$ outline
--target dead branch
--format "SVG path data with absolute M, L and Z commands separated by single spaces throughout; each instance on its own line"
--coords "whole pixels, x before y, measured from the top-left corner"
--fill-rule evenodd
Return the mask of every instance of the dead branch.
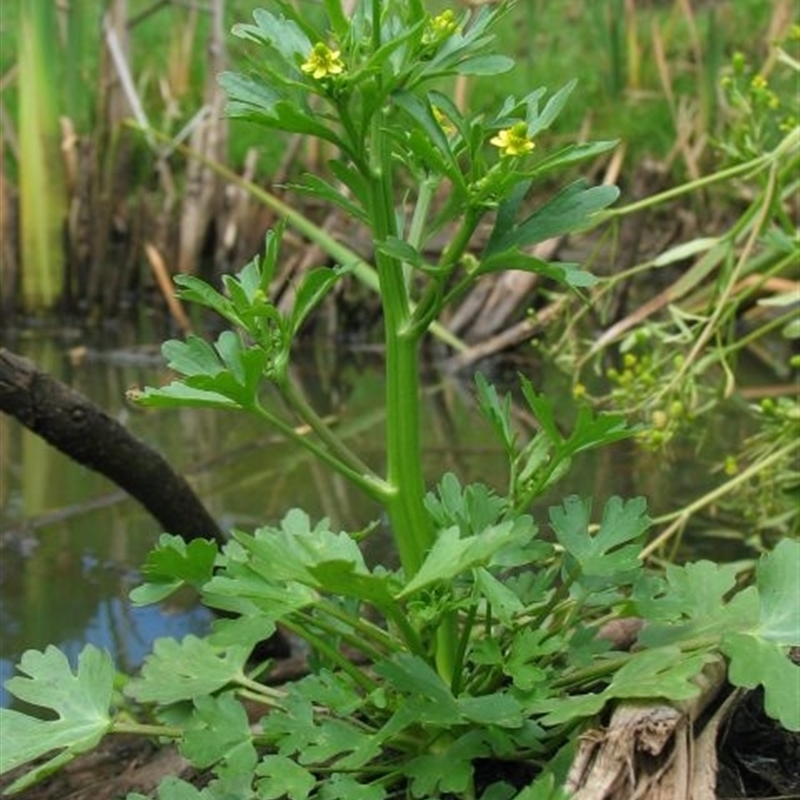
M 167 532 L 180 535 L 187 539 L 204 538 L 224 542 L 224 535 L 184 478 L 175 472 L 161 455 L 133 435 L 122 425 L 84 396 L 35 366 L 32 362 L 0 347 L 0 411 L 13 416 L 28 428 L 75 461 L 107 477 L 136 499 L 154 516 Z

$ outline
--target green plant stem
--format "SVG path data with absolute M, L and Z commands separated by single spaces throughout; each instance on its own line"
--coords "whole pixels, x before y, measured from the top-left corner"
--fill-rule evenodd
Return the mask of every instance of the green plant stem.
M 392 652 L 398 649 L 398 642 L 380 628 L 340 610 L 335 604 L 322 601 L 317 604 L 316 608 L 338 621 L 339 625 L 327 622 L 319 617 L 314 617 L 310 623 L 318 627 L 325 632 L 338 637 L 373 661 L 377 661 L 385 658 L 388 652 Z
M 236 692 L 237 697 L 251 701 L 265 707 L 265 714 L 268 709 L 279 709 L 284 710 L 284 706 L 279 702 L 267 700 L 262 692 L 255 691 L 245 688 L 239 688 Z
M 551 688 L 569 690 L 579 687 L 585 687 L 611 673 L 615 672 L 630 661 L 636 654 L 632 653 L 608 659 L 592 666 L 577 670 L 559 678 L 554 678 L 550 684 Z
M 800 143 L 800 127 L 794 127 L 772 151 L 747 161 L 696 179 L 622 207 L 606 210 L 596 215 L 595 219 L 598 224 L 614 218 L 623 216 L 650 208 L 717 183 L 739 177 L 754 174 L 766 166 L 773 163 L 777 164 L 783 157 L 795 153 Z M 790 174 L 799 156 L 795 155 L 789 159 L 788 169 Z M 785 167 L 781 174 L 787 173 Z
M 402 262 L 377 248 L 375 256 L 383 308 L 386 354 L 386 438 L 387 482 L 395 492 L 383 501 L 391 523 L 394 540 L 407 581 L 416 574 L 434 542 L 434 532 L 431 519 L 424 506 L 425 484 L 423 475 L 420 424 L 420 380 L 419 347 L 423 330 L 412 323 L 412 307 L 405 282 Z M 392 174 L 393 165 L 389 141 L 380 115 L 376 114 L 373 120 L 370 143 L 371 167 L 368 178 L 370 190 L 370 219 L 374 241 L 381 242 L 397 235 Z M 451 613 L 444 618 L 436 633 L 435 661 L 440 675 L 449 684 L 454 674 L 454 658 L 458 645 L 457 617 Z
M 796 310 L 790 309 L 785 312 L 775 317 L 759 327 L 727 346 L 722 348 L 724 355 L 726 356 L 744 348 L 776 329 L 780 328 L 795 319 L 797 315 Z
M 463 222 L 455 235 L 442 254 L 440 261 L 440 266 L 444 275 L 449 275 L 462 258 L 480 221 L 482 214 L 479 209 L 467 208 Z M 445 307 L 461 296 L 478 277 L 474 270 L 465 275 L 448 293 L 444 298 L 441 305 Z
M 381 43 L 381 0 L 372 0 L 371 6 L 372 10 L 372 50 L 374 54 L 380 49 Z
M 795 252 L 785 254 L 775 249 L 767 249 L 750 258 L 742 276 L 757 275 L 759 280 L 754 282 L 736 294 L 736 304 L 741 305 L 749 298 L 759 293 L 768 279 L 774 275 L 779 275 L 796 260 L 797 256 Z M 686 309 L 690 312 L 706 307 L 711 304 L 710 297 L 714 291 L 714 287 L 710 286 L 701 289 L 686 301 Z
M 22 269 L 20 298 L 26 312 L 35 314 L 53 308 L 61 293 L 65 266 L 62 228 L 67 215 L 68 203 L 59 119 L 61 98 L 58 92 L 55 65 L 61 59 L 53 57 L 53 49 L 60 50 L 57 34 L 56 9 L 49 3 L 32 3 L 19 1 L 18 5 L 19 25 L 19 165 L 19 240 Z
M 392 525 L 392 531 L 406 577 L 410 579 L 418 570 L 433 541 L 433 532 L 423 502 L 425 488 L 421 467 L 420 418 L 419 414 L 420 394 L 418 352 L 420 338 L 409 334 L 410 305 L 403 275 L 402 262 L 377 249 L 375 257 L 383 306 L 385 341 L 386 346 L 387 482 L 393 489 L 393 495 L 386 500 L 386 506 Z M 394 208 L 391 153 L 380 115 L 376 115 L 373 122 L 371 140 L 370 207 L 369 211 L 373 237 L 379 243 L 397 235 Z
M 440 265 L 445 272 L 450 271 L 461 259 L 465 252 L 483 214 L 482 209 L 470 206 L 466 209 L 463 221 L 455 235 L 443 252 L 440 261 Z
M 770 171 L 770 178 L 764 192 L 763 200 L 756 206 L 759 212 L 756 217 L 749 236 L 737 261 L 719 297 L 715 299 L 714 309 L 703 330 L 697 338 L 690 352 L 681 365 L 675 372 L 668 383 L 654 396 L 656 400 L 669 394 L 682 380 L 717 329 L 719 320 L 729 307 L 728 300 L 740 275 L 744 269 L 767 221 L 777 186 L 777 172 L 775 162 Z
M 389 621 L 396 625 L 407 647 L 413 652 L 419 655 L 424 655 L 424 648 L 419 636 L 409 622 L 402 608 L 396 607 L 388 609 L 384 607 L 380 609 L 386 616 Z
M 318 628 L 321 632 L 360 653 L 368 660 L 373 663 L 379 662 L 386 657 L 386 653 L 376 648 L 362 635 L 343 629 L 342 626 L 330 621 L 322 619 L 319 614 L 312 618 L 309 623 Z M 323 608 L 326 612 L 331 610 L 327 607 L 318 605 L 318 609 Z
M 682 528 L 693 514 L 727 494 L 738 485 L 745 482 L 773 463 L 782 459 L 800 447 L 800 441 L 795 441 L 781 448 L 770 455 L 752 464 L 746 469 L 720 486 L 704 495 L 688 505 L 674 512 L 664 515 L 653 520 L 653 526 L 671 522 L 669 526 L 640 552 L 640 559 L 646 559 L 657 550 L 674 534 Z
M 446 296 L 442 297 L 444 285 L 466 251 L 472 236 L 482 215 L 474 209 L 468 209 L 464 221 L 440 258 L 439 272 L 429 284 L 423 294 L 415 311 L 412 329 L 423 333 L 429 328 L 433 329 L 436 319 L 442 310 L 456 299 L 473 284 L 480 275 L 475 271 L 468 272 Z
M 309 626 L 319 624 L 314 618 L 304 619 L 299 612 L 294 615 L 286 617 L 281 621 L 284 626 L 300 637 L 325 658 L 350 677 L 362 690 L 368 694 L 376 688 L 375 681 L 368 676 L 361 668 L 333 647 L 322 637 L 317 635 L 310 630 Z
M 309 451 L 323 462 L 358 486 L 370 497 L 382 503 L 393 493 L 391 487 L 378 477 L 373 477 L 370 471 L 365 474 L 353 469 L 330 452 L 312 440 L 298 432 L 291 426 L 257 403 L 250 411 L 263 419 L 270 425 L 275 428 L 292 441 Z
M 450 686 L 452 694 L 457 696 L 460 692 L 462 688 L 464 660 L 469 642 L 474 629 L 474 625 L 478 610 L 478 603 L 474 602 L 470 607 L 467 614 L 458 643 L 458 647 L 454 657 L 454 666 Z M 492 612 L 486 611 L 488 615 Z
M 235 679 L 237 684 L 258 697 L 259 702 L 273 706 L 280 705 L 281 701 L 285 698 L 285 692 L 279 689 L 275 689 L 271 687 L 251 679 L 244 675 L 240 675 Z
M 661 204 L 719 182 L 754 173 L 770 162 L 773 157 L 773 153 L 768 153 L 744 163 L 735 165 L 725 169 L 696 179 L 622 207 L 613 209 L 608 209 L 596 215 L 597 222 L 606 221 L 610 219 L 638 212 Z
M 307 401 L 290 378 L 281 384 L 280 388 L 284 398 L 300 418 L 311 428 L 332 454 L 336 456 L 344 465 L 355 472 L 368 477 L 374 481 L 380 480 L 372 469 L 367 465 L 341 441 Z
M 132 734 L 141 736 L 156 737 L 165 737 L 175 739 L 181 738 L 184 734 L 184 730 L 178 727 L 158 725 L 152 725 L 134 722 L 122 721 L 114 721 L 109 733 L 120 734 Z

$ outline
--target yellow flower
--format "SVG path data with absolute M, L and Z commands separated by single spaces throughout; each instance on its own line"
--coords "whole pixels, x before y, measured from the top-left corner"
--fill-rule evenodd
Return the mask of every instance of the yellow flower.
M 500 149 L 503 156 L 520 156 L 529 153 L 534 149 L 535 145 L 527 134 L 527 126 L 525 122 L 519 122 L 511 127 L 500 131 L 489 142 Z
M 434 17 L 429 19 L 423 32 L 422 43 L 426 45 L 434 44 L 445 39 L 455 32 L 458 26 L 457 20 L 453 11 L 448 9 Z
M 305 63 L 301 64 L 301 70 L 305 73 L 310 74 L 314 79 L 319 80 L 329 76 L 333 76 L 341 74 L 344 70 L 344 65 L 340 57 L 340 51 L 329 48 L 326 44 L 319 42 L 313 48 Z

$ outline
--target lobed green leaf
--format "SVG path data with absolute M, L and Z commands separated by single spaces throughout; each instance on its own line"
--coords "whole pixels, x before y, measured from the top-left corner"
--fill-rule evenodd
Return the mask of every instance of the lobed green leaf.
M 610 699 L 650 699 L 685 700 L 696 696 L 700 690 L 693 681 L 711 657 L 705 654 L 687 655 L 677 647 L 662 647 L 637 653 L 623 666 L 614 673 L 610 684 L 601 692 L 551 698 L 533 703 L 533 709 L 538 713 L 544 713 L 541 723 L 547 726 L 559 725 L 569 721 L 598 714 Z
M 761 685 L 764 690 L 764 708 L 767 714 L 789 731 L 800 732 L 800 665 L 795 664 L 784 650 L 773 643 L 757 636 L 743 633 L 729 633 L 722 638 L 721 649 L 729 659 L 728 678 L 733 685 L 753 689 Z
M 773 551 L 761 557 L 757 566 L 756 577 L 760 606 L 759 621 L 756 633 L 763 639 L 778 645 L 800 647 L 800 541 L 784 539 L 775 546 Z
M 202 539 L 197 539 L 187 542 L 181 537 L 163 533 L 156 547 L 148 553 L 142 572 L 146 582 L 132 590 L 130 597 L 136 605 L 143 605 L 161 601 L 178 589 L 187 584 L 198 589 L 212 577 L 214 564 L 218 551 L 215 543 Z
M 256 768 L 256 774 L 259 778 L 258 782 L 259 800 L 278 800 L 284 798 L 291 800 L 306 800 L 318 782 L 313 774 L 290 758 L 280 755 L 270 754 L 263 757 Z
M 24 653 L 17 667 L 21 674 L 8 680 L 4 686 L 11 695 L 26 703 L 55 712 L 57 719 L 38 719 L 11 709 L 0 709 L 0 727 L 3 737 L 3 745 L 0 749 L 0 774 L 44 756 L 56 750 L 61 751 L 35 767 L 8 787 L 9 792 L 21 791 L 62 767 L 78 755 L 94 748 L 111 728 L 110 708 L 114 684 L 115 669 L 110 656 L 91 645 L 85 646 L 79 656 L 74 674 L 66 656 L 51 644 L 44 652 L 29 650 Z
M 550 508 L 550 520 L 557 539 L 577 565 L 581 575 L 606 577 L 613 585 L 617 578 L 638 569 L 640 565 L 639 559 L 640 541 L 650 522 L 646 514 L 646 503 L 643 497 L 625 501 L 617 497 L 611 498 L 605 506 L 599 530 L 592 535 L 589 530 L 592 503 L 590 499 L 582 500 L 574 495 L 565 499 L 561 506 Z
M 153 646 L 153 652 L 147 657 L 141 671 L 141 676 L 130 681 L 124 691 L 127 695 L 140 702 L 154 702 L 165 705 L 212 694 L 242 677 L 251 647 L 234 644 L 226 648 L 216 648 L 206 641 L 193 635 L 189 635 L 179 642 L 168 638 L 157 639 Z
M 235 763 L 240 774 L 252 773 L 258 760 L 246 711 L 232 693 L 228 692 L 218 696 L 202 695 L 194 698 L 194 710 L 180 745 L 181 753 L 198 768 L 208 768 L 221 761 Z

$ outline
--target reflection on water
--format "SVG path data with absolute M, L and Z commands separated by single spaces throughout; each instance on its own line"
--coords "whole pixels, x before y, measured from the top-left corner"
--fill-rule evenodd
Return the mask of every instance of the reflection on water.
M 135 609 L 127 602 L 128 591 L 137 583 L 137 569 L 162 531 L 143 509 L 104 478 L 76 464 L 13 421 L 0 414 L 0 678 L 7 678 L 24 650 L 56 644 L 74 658 L 87 641 L 109 650 L 121 671 L 130 672 L 141 663 L 155 638 L 203 631 L 210 622 L 205 611 L 194 607 L 192 598 L 172 599 L 167 607 Z M 156 359 L 146 364 L 122 354 L 102 355 L 73 366 L 66 356 L 67 347 L 49 338 L 28 339 L 16 349 L 96 402 L 160 452 L 185 476 L 224 529 L 277 522 L 290 507 L 302 507 L 314 517 L 327 516 L 338 526 L 361 530 L 380 510 L 350 488 L 346 481 L 246 416 L 206 410 L 152 411 L 126 406 L 124 393 L 130 386 L 159 385 L 170 377 Z M 379 356 L 362 353 L 330 353 L 301 365 L 296 377 L 319 412 L 336 419 L 337 431 L 366 460 L 380 469 L 383 437 L 382 388 Z M 433 482 L 445 471 L 454 471 L 463 482 L 479 480 L 501 490 L 506 479 L 505 460 L 488 426 L 476 412 L 469 383 L 450 380 L 429 389 L 423 410 L 426 471 Z M 647 496 L 654 512 L 673 507 L 676 497 L 697 494 L 699 475 L 680 467 L 667 474 L 662 465 L 633 463 L 634 451 L 625 443 L 576 460 L 569 485 L 559 485 L 557 495 L 573 492 L 594 496 L 598 505 L 612 494 Z M 366 540 L 369 560 L 384 559 L 380 538 Z M 704 481 L 709 471 L 697 464 Z M 2 691 L 0 705 L 10 698 Z

